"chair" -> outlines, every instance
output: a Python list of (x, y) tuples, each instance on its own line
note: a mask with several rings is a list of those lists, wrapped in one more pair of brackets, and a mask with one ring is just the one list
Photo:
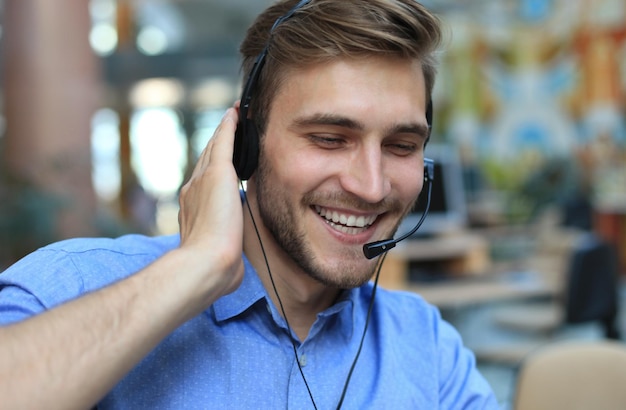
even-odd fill
[(585, 233), (576, 240), (566, 260), (562, 289), (559, 296), (549, 301), (526, 301), (523, 305), (497, 308), (491, 314), (492, 322), (502, 329), (507, 329), (517, 331), (522, 341), (495, 343), (472, 347), (479, 361), (505, 364), (516, 365), (531, 351), (557, 338), (556, 332), (568, 325), (597, 322), (601, 325), (604, 338), (618, 340), (620, 336), (617, 323), (619, 307), (619, 273), (617, 253), (614, 246), (592, 233)]
[(616, 341), (603, 340), (590, 342), (573, 341), (550, 344), (532, 353), (521, 363), (516, 381), (512, 410), (559, 410), (596, 409), (601, 410), (626, 409), (626, 345)]
[(605, 336), (610, 339), (619, 339), (620, 335), (617, 328), (619, 271), (617, 252), (613, 245), (593, 234), (587, 234), (583, 239), (573, 254), (568, 280), (564, 318), (565, 323), (572, 324), (593, 321), (598, 321), (603, 325)]
[(597, 322), (602, 325), (605, 337), (611, 339), (619, 339), (620, 335), (617, 324), (618, 302), (619, 273), (617, 253), (612, 245), (592, 233), (587, 233), (581, 237), (572, 250), (567, 268), (562, 294), (553, 302), (546, 304), (542, 303), (511, 309), (503, 309), (494, 314), (494, 319), (496, 323), (502, 326), (513, 329), (546, 333), (551, 333), (564, 325)]

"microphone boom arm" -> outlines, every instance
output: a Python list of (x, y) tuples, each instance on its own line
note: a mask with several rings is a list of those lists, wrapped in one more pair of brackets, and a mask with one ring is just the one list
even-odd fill
[(380, 255), (392, 249), (401, 241), (406, 239), (415, 233), (420, 227), (424, 221), (429, 211), (431, 201), (432, 183), (434, 176), (434, 161), (428, 158), (424, 158), (424, 182), (428, 184), (428, 191), (426, 207), (420, 219), (414, 228), (410, 231), (397, 239), (389, 239), (368, 243), (363, 246), (363, 251), (366, 258), (371, 259)]

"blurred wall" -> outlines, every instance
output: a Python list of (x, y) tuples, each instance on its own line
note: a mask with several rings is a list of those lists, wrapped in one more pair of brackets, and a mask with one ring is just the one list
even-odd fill
[[(2, 52), (4, 111), (8, 126), (3, 140), (3, 163), (23, 183), (33, 184), (42, 191), (24, 195), (26, 206), (5, 207), (10, 191), (0, 186), (0, 240), (16, 243), (15, 231), (24, 230), (40, 244), (51, 238), (92, 234), (95, 207), (105, 208), (128, 223), (141, 218), (140, 226), (146, 231), (159, 232), (154, 220), (167, 220), (168, 231), (176, 229), (176, 184), (163, 175), (186, 174), (211, 134), (225, 107), (238, 97), (239, 80), (237, 46), (248, 24), (271, 0), (178, 0), (146, 1), (124, 0), (3, 0), (2, 5)], [(424, 0), (442, 18), (450, 37), (442, 53), (440, 74), (435, 89), (435, 126), (433, 138), (459, 147), (466, 168), (468, 195), (475, 222), (485, 213), (498, 223), (527, 223), (539, 207), (579, 193), (600, 208), (623, 209), (626, 202), (626, 0), (522, 0), (496, 1)], [(96, 198), (91, 187), (92, 164), (98, 180), (107, 190)], [(96, 108), (100, 129), (89, 128)], [(45, 236), (47, 222), (61, 235)], [(53, 207), (54, 221), (42, 217)], [(612, 236), (626, 237), (626, 227)], [(98, 49), (92, 41), (97, 37), (103, 40)], [(91, 161), (90, 148), (101, 160)]]
[(3, 3), (2, 57), (3, 69), (2, 87), (4, 98), (4, 114), (7, 126), (3, 141), (2, 160), (4, 172), (2, 195), (3, 207), (15, 210), (13, 215), (3, 215), (3, 234), (13, 236), (7, 240), (12, 246), (21, 239), (30, 247), (39, 245), (39, 239), (45, 240), (94, 234), (96, 201), (91, 179), (90, 140), (90, 120), (99, 102), (98, 96), (100, 85), (99, 61), (91, 49), (88, 40), (91, 23), (87, 2), (82, 0), (49, 1), (45, 0), (8, 0)]

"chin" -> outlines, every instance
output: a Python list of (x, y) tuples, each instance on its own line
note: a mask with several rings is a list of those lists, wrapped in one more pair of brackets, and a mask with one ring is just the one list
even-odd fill
[(349, 289), (359, 287), (363, 285), (369, 281), (373, 275), (376, 267), (376, 258), (372, 261), (366, 259), (361, 252), (356, 258), (345, 257), (336, 263), (326, 263), (325, 266), (311, 266), (304, 270), (308, 275), (317, 281), (329, 287), (344, 289)]

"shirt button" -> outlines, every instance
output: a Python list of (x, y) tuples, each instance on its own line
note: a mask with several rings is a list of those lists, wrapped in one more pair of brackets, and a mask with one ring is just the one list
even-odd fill
[(299, 363), (301, 367), (305, 367), (307, 363), (307, 356), (306, 354), (302, 354), (299, 358)]

